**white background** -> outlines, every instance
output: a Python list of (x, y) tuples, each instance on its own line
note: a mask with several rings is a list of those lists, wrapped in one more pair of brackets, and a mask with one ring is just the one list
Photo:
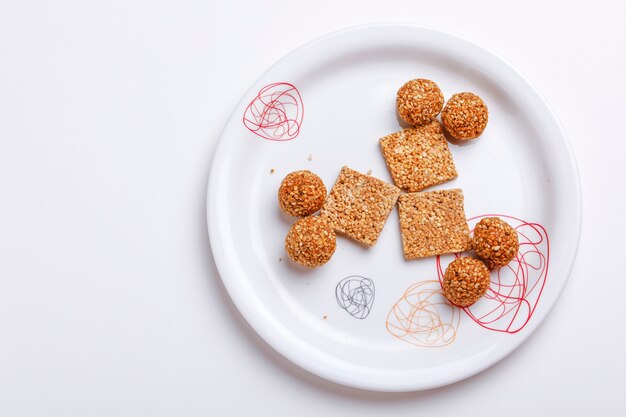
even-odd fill
[[(486, 416), (567, 415), (624, 415), (626, 280), (622, 262), (625, 227), (626, 158), (626, 9), (622, 2), (382, 1), (249, 2), (185, 1), (32, 2), (0, 0), (0, 416), (204, 416), (208, 415), (305, 416), (396, 416), (472, 414)], [(229, 113), (252, 82), (273, 62), (302, 43), (333, 30), (374, 21), (408, 21), (442, 27), (480, 42), (506, 58), (528, 76), (551, 102), (569, 134), (580, 166), (584, 196), (584, 223), (577, 263), (564, 293), (546, 321), (518, 351), (482, 374), (451, 386), (421, 393), (383, 394), (355, 390), (328, 383), (288, 363), (255, 335), (233, 306), (216, 272), (207, 238), (205, 214), (206, 185), (212, 153)]]

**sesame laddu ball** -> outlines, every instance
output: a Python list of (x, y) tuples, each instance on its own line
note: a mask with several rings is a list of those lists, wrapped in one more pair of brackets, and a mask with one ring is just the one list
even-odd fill
[(295, 262), (304, 266), (311, 267), (321, 266), (330, 260), (336, 249), (336, 235), (334, 230), (330, 223), (324, 218), (316, 216), (311, 216), (300, 219), (293, 224), (287, 235), (285, 242), (285, 249), (290, 259)]
[(481, 135), (486, 127), (488, 120), (488, 108), (480, 97), (470, 92), (464, 92), (455, 94), (449, 99), (444, 108), (442, 114), (442, 120), (445, 127), (451, 136), (457, 139), (464, 140), (474, 139)]
[(444, 103), (444, 98), (442, 93), (437, 84), (430, 80), (426, 79), (414, 79), (406, 83), (398, 90), (396, 102), (397, 110), (400, 117), (406, 122), (412, 125), (423, 125), (432, 121), (440, 112)]
[(472, 244), (477, 256), (483, 260), (490, 269), (500, 268), (506, 265), (517, 255), (519, 248), (518, 234), (508, 223), (497, 217), (488, 217), (483, 219), (475, 226)]
[(278, 199), (281, 209), (286, 213), (292, 216), (299, 217), (304, 217), (312, 214), (321, 209), (326, 197), (327, 191), (323, 182), (319, 176), (307, 170), (303, 170), (290, 173), (283, 179), (278, 192)]
[(466, 307), (473, 304), (489, 290), (490, 280), (490, 274), (488, 269), (483, 262), (477, 259), (469, 257), (464, 257), (456, 259), (450, 263), (446, 269), (442, 285), (446, 297), (454, 304), (461, 307)]

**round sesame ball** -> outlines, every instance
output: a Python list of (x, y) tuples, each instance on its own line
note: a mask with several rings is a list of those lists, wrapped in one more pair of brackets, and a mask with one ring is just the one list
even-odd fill
[(437, 84), (430, 80), (426, 79), (414, 79), (406, 83), (398, 90), (396, 102), (397, 110), (400, 117), (406, 122), (412, 125), (423, 125), (432, 121), (440, 112), (444, 103), (444, 98), (442, 93)]
[(462, 258), (458, 258), (451, 262), (446, 269), (442, 286), (446, 297), (454, 304), (461, 307), (466, 307), (473, 304), (489, 290), (490, 280), (490, 274), (488, 268), (480, 260), (469, 257)]
[(304, 266), (311, 267), (321, 266), (330, 260), (336, 249), (336, 234), (331, 224), (324, 218), (317, 216), (311, 216), (300, 219), (293, 224), (287, 235), (285, 242), (285, 249), (290, 259), (295, 262)]
[(442, 120), (446, 129), (452, 137), (462, 140), (468, 140), (476, 138), (481, 135), (486, 127), (488, 120), (488, 109), (483, 100), (478, 96), (469, 92), (456, 93), (449, 99), (444, 108), (442, 114)]
[(475, 227), (473, 237), (472, 245), (478, 257), (481, 258), (490, 269), (499, 268), (506, 265), (517, 255), (519, 248), (518, 233), (508, 223), (497, 217), (485, 217)]
[(326, 197), (327, 191), (323, 182), (319, 176), (307, 170), (303, 170), (290, 173), (283, 179), (278, 192), (278, 199), (281, 209), (289, 215), (297, 217), (304, 217), (312, 214), (319, 210), (322, 206)]

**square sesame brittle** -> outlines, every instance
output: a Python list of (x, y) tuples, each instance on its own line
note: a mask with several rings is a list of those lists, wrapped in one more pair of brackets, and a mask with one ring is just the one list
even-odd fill
[(322, 208), (321, 215), (329, 219), (337, 232), (341, 233), (356, 241), (369, 246), (374, 246), (383, 228), (388, 217), (400, 194), (400, 189), (377, 178), (357, 172), (347, 167), (343, 167)]
[(404, 254), (406, 259), (412, 259), (464, 251), (470, 249), (470, 233), (464, 210), (464, 200), (462, 190), (458, 189), (451, 189), (438, 191), (404, 194), (399, 197), (399, 212), (401, 232)]
[(436, 120), (423, 126), (405, 129), (386, 136), (380, 139), (380, 146), (388, 168), (396, 186), (409, 192), (417, 192), (429, 187), (443, 183), (458, 177), (455, 165), (440, 123)]

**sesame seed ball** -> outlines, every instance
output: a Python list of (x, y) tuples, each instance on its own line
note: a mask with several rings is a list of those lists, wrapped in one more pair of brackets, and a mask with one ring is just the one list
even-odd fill
[(466, 307), (473, 304), (489, 290), (490, 280), (490, 273), (484, 263), (477, 259), (469, 257), (457, 258), (447, 266), (445, 273), (442, 286), (446, 297), (454, 304), (461, 307)]
[(517, 255), (519, 248), (518, 233), (508, 223), (497, 217), (488, 217), (483, 219), (475, 226), (473, 240), (473, 247), (478, 257), (481, 258), (490, 269), (499, 268), (506, 265)]
[(470, 92), (464, 92), (453, 95), (448, 101), (442, 112), (442, 120), (445, 127), (451, 136), (457, 139), (464, 140), (474, 139), (481, 135), (486, 127), (488, 120), (488, 108), (480, 97)]
[(281, 209), (289, 215), (297, 217), (304, 217), (312, 214), (319, 210), (322, 206), (326, 197), (327, 191), (323, 182), (319, 176), (307, 170), (303, 170), (290, 173), (283, 179), (278, 192), (278, 199)]
[(316, 216), (301, 218), (293, 224), (287, 235), (285, 242), (285, 249), (290, 259), (295, 262), (304, 266), (311, 267), (321, 266), (330, 260), (335, 251), (336, 245), (336, 235), (334, 230), (330, 223), (324, 218)]
[(399, 116), (406, 122), (412, 125), (423, 125), (432, 121), (440, 112), (444, 103), (444, 98), (442, 93), (437, 84), (430, 80), (426, 79), (414, 79), (406, 83), (398, 90), (396, 104)]

